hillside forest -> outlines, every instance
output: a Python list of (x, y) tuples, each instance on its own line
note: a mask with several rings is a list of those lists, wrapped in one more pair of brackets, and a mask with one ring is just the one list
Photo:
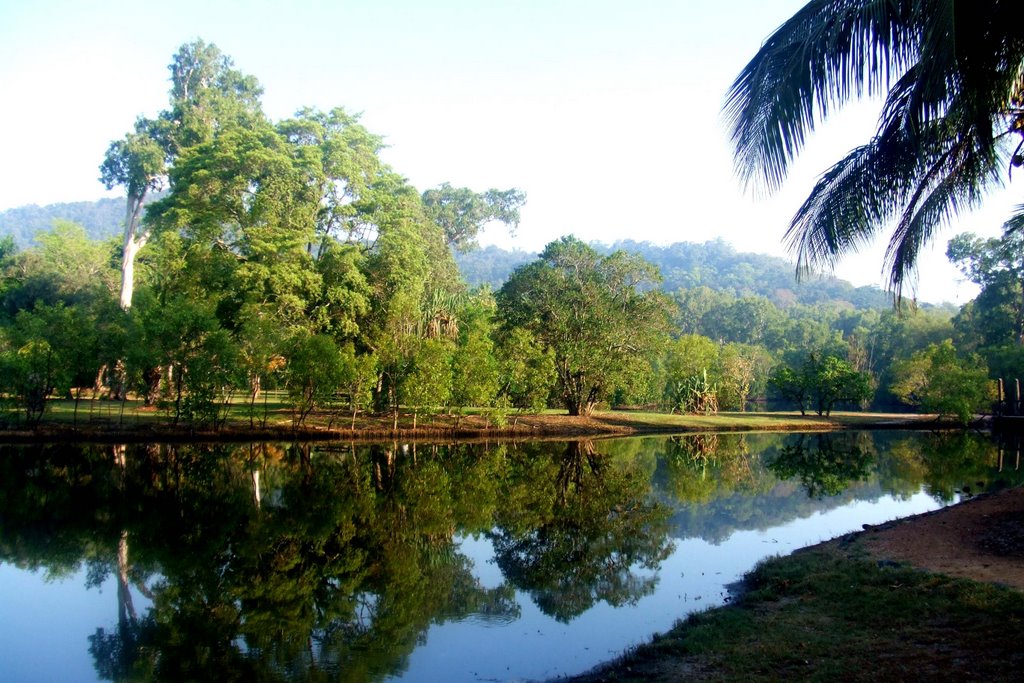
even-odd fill
[(421, 192), (379, 158), (384, 141), (345, 109), (303, 109), (287, 120), (271, 121), (260, 108), (261, 86), (212, 45), (197, 41), (182, 46), (172, 59), (168, 108), (152, 119), (143, 118), (98, 161), (101, 181), (124, 192), (124, 199), (17, 209), (0, 214), (0, 393), (10, 404), (8, 423), (39, 422), (51, 398), (136, 398), (166, 411), (176, 423), (216, 425), (229, 403), (255, 403), (270, 389), (288, 396), (297, 424), (326, 403), (393, 416), (475, 408), (501, 413), (559, 408), (584, 416), (601, 406), (640, 406), (695, 413), (757, 409), (769, 405), (825, 414), (838, 407), (917, 408), (967, 420), (991, 401), (991, 378), (1015, 374), (1024, 340), (1024, 264), (1019, 233), (987, 241), (966, 233), (951, 240), (947, 255), (982, 292), (962, 309), (895, 303), (885, 293), (828, 278), (797, 280), (782, 259), (737, 253), (724, 243), (654, 245), (624, 241), (609, 247), (563, 236), (537, 255), (476, 246), (481, 229), (497, 224), (514, 230), (527, 196), (517, 188), (477, 190), (444, 184)]

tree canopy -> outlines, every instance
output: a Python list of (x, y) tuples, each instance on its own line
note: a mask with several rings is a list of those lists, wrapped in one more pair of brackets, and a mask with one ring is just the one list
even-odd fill
[(498, 295), (499, 308), (507, 328), (522, 328), (531, 331), (543, 345), (553, 351), (561, 399), (571, 415), (589, 415), (600, 400), (608, 397), (617, 384), (627, 384), (634, 373), (643, 372), (649, 355), (666, 337), (670, 308), (665, 296), (652, 288), (660, 277), (652, 265), (635, 256), (620, 251), (604, 257), (574, 237), (566, 237), (549, 244), (537, 261), (517, 269)]

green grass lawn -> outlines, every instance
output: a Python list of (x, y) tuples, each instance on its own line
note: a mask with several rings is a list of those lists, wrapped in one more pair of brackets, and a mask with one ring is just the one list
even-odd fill
[[(725, 412), (708, 416), (622, 410), (597, 411), (589, 418), (571, 418), (562, 410), (550, 410), (537, 414), (469, 408), (464, 410), (428, 409), (417, 411), (415, 426), (423, 432), (439, 431), (486, 432), (496, 429), (527, 429), (554, 435), (564, 428), (566, 434), (692, 431), (748, 431), (781, 430), (804, 431), (901, 425), (910, 427), (933, 420), (932, 416), (837, 412), (828, 417), (802, 416), (797, 412)], [(173, 407), (146, 407), (139, 401), (80, 400), (76, 410), (74, 400), (49, 400), (40, 426), (46, 428), (114, 431), (148, 428), (189, 430), (193, 427), (211, 428), (209, 424), (195, 426), (181, 419), (175, 426)], [(220, 428), (239, 432), (255, 427), (283, 430), (292, 429), (292, 411), (283, 392), (267, 392), (252, 407), (244, 397), (236, 398), (224, 408)], [(309, 416), (304, 426), (309, 430), (348, 430), (353, 427), (352, 414), (341, 405), (318, 410)], [(354, 424), (356, 431), (378, 434), (393, 428), (393, 415), (358, 414)], [(26, 426), (24, 415), (8, 402), (0, 413), (0, 423), (14, 429)], [(397, 424), (400, 430), (412, 430), (414, 417), (411, 409), (402, 409)]]

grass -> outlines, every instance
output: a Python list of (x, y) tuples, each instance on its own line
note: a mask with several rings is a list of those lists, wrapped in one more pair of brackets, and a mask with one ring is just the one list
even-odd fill
[[(499, 434), (514, 436), (589, 436), (698, 431), (758, 431), (773, 430), (806, 431), (893, 426), (929, 425), (930, 416), (853, 413), (833, 413), (831, 417), (802, 416), (794, 412), (762, 413), (721, 413), (709, 416), (633, 411), (600, 411), (588, 418), (567, 416), (564, 411), (551, 410), (536, 414), (470, 408), (462, 411), (418, 411), (413, 432), (413, 411), (404, 408), (398, 418), (398, 430), (407, 436), (430, 437), (492, 437)], [(75, 401), (50, 399), (39, 432), (73, 430), (82, 435), (98, 432), (108, 436), (120, 432), (155, 432), (188, 435), (197, 431), (207, 434), (215, 431), (227, 436), (254, 435), (253, 428), (268, 432), (293, 432), (292, 412), (282, 392), (268, 392), (251, 408), (245, 399), (237, 399), (225, 407), (222, 424), (215, 429), (208, 425), (194, 425), (183, 421), (175, 425), (172, 412), (144, 406), (140, 401), (81, 400), (75, 414)], [(341, 405), (315, 411), (298, 432), (310, 436), (332, 434), (371, 438), (393, 433), (393, 416), (359, 413), (353, 425), (351, 413)], [(0, 424), (16, 430), (24, 427), (24, 417), (9, 404), (7, 411), (0, 411)]]
[(775, 681), (779, 680), (844, 681), (913, 680), (1019, 680), (1024, 654), (1020, 644), (1024, 631), (1024, 594), (1013, 590), (870, 561), (853, 547), (834, 542), (762, 563), (747, 576), (748, 592), (735, 604), (692, 615), (671, 630), (605, 668), (580, 678), (584, 681), (633, 680)]

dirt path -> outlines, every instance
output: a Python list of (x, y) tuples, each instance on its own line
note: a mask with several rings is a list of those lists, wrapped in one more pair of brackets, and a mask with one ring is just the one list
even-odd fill
[(908, 563), (916, 567), (955, 576), (1004, 585), (1024, 591), (1024, 487), (979, 496), (968, 501), (932, 512), (876, 526), (867, 527), (858, 540), (877, 559)]

